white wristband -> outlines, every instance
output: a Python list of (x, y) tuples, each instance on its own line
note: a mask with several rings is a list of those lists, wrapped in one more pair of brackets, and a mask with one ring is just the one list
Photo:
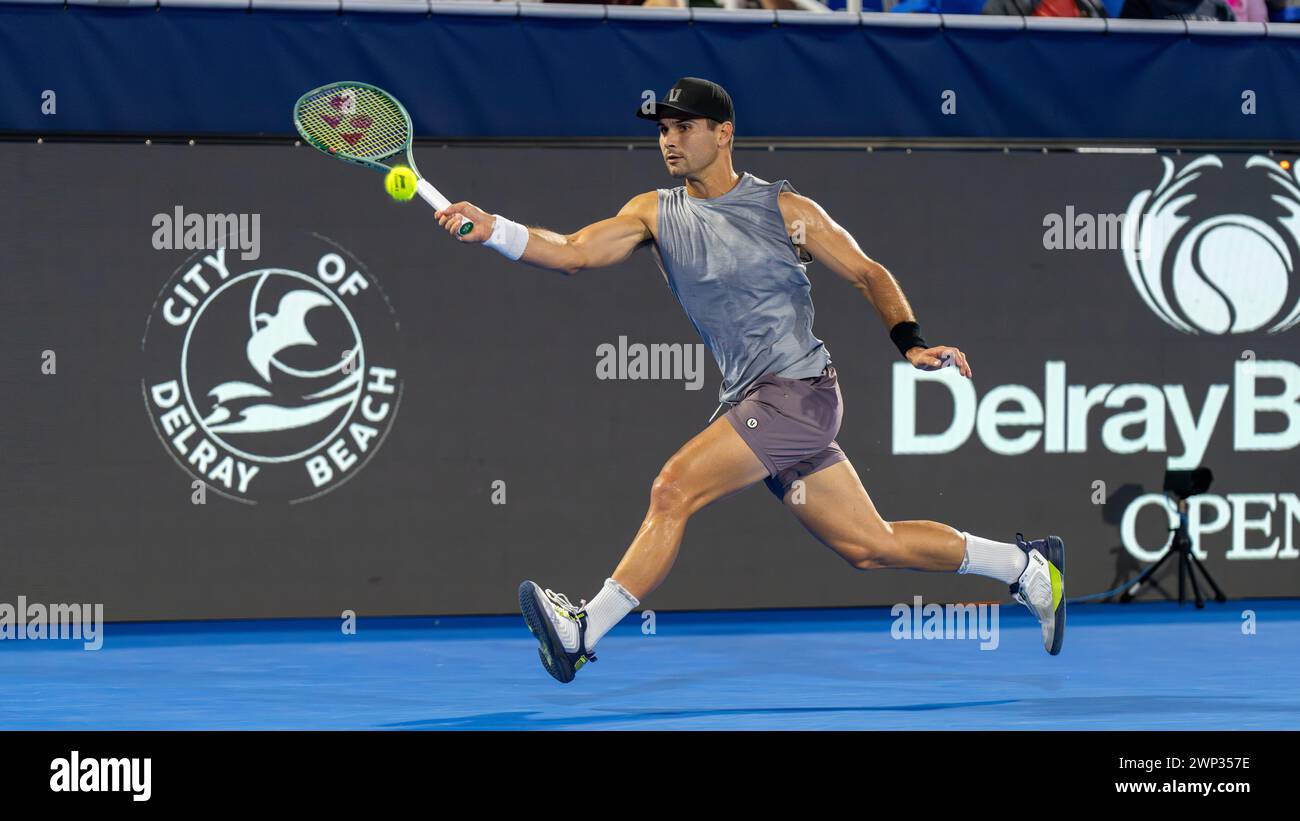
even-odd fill
[(524, 226), (509, 220), (500, 215), (494, 215), (495, 223), (489, 239), (484, 243), (486, 247), (491, 248), (512, 260), (518, 260), (523, 254), (529, 239), (528, 229)]

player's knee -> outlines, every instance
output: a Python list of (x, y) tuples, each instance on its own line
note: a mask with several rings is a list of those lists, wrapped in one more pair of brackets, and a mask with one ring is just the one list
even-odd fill
[(899, 562), (900, 545), (892, 527), (886, 522), (886, 528), (879, 533), (866, 534), (840, 551), (853, 567), (860, 570), (875, 570), (898, 566)]
[(651, 512), (670, 515), (690, 514), (693, 502), (692, 495), (688, 492), (681, 469), (669, 461), (661, 470), (651, 485)]
[(870, 570), (883, 569), (889, 566), (885, 557), (882, 553), (867, 545), (856, 545), (845, 555), (849, 562), (856, 570)]

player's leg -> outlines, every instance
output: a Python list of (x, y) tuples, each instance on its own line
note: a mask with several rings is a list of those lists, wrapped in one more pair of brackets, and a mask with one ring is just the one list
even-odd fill
[(1027, 543), (1019, 533), (1015, 544), (991, 541), (933, 521), (887, 521), (879, 514), (851, 464), (843, 456), (835, 444), (800, 467), (808, 473), (794, 471), (780, 475), (767, 483), (805, 528), (854, 567), (862, 570), (887, 568), (942, 572), (973, 573), (994, 578), (1009, 584), (1018, 601), (1026, 605), (1041, 623), (1045, 648), (1052, 654), (1060, 653), (1065, 623), (1064, 584), (1064, 545), (1057, 536)]
[(719, 418), (686, 444), (666, 462), (652, 483), (648, 509), (640, 529), (613, 574), (613, 578), (638, 599), (644, 598), (656, 589), (666, 577), (676, 559), (687, 520), (696, 512), (715, 501), (750, 486), (768, 475), (767, 469), (725, 418)]
[(908, 521), (888, 522), (881, 517), (850, 462), (846, 458), (799, 479), (800, 485), (785, 492), (783, 502), (810, 533), (856, 568), (865, 570), (889, 568), (944, 572), (957, 572), (964, 560), (966, 547), (963, 535), (951, 526), (932, 521)]
[(665, 463), (652, 483), (647, 513), (636, 535), (613, 574), (598, 593), (584, 608), (575, 607), (568, 599), (526, 580), (519, 589), (521, 609), (531, 631), (540, 640), (543, 665), (559, 680), (567, 683), (585, 662), (595, 658), (591, 651), (600, 638), (661, 584), (674, 565), (688, 518), (710, 503), (749, 486), (770, 474), (763, 464), (724, 416), (691, 439)]

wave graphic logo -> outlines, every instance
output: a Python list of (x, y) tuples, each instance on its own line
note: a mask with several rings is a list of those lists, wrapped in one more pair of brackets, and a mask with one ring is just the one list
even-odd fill
[(1198, 198), (1194, 184), (1208, 171), (1223, 172), (1224, 164), (1217, 156), (1206, 154), (1176, 172), (1173, 161), (1163, 156), (1164, 175), (1156, 189), (1139, 192), (1130, 203), (1123, 224), (1122, 252), (1129, 275), (1147, 306), (1168, 325), (1188, 334), (1240, 334), (1264, 330), (1271, 335), (1282, 332), (1300, 323), (1300, 278), (1296, 277), (1297, 258), (1300, 254), (1300, 176), (1289, 175), (1273, 160), (1261, 155), (1250, 156), (1243, 167), (1249, 172), (1263, 168), (1271, 184), (1269, 199), (1282, 210), (1269, 216), (1240, 213), (1189, 215), (1190, 207)]
[(286, 265), (239, 272), (223, 249), (191, 257), (174, 272), (155, 302), (141, 345), (145, 360), (141, 391), (152, 423), (164, 447), (184, 470), (219, 495), (244, 503), (303, 502), (320, 497), (355, 476), (379, 449), (391, 428), (402, 396), (402, 371), (396, 363), (401, 349), (395, 312), (367, 267), (344, 248), (317, 234), (310, 239), (289, 238), (289, 247), (274, 254)]

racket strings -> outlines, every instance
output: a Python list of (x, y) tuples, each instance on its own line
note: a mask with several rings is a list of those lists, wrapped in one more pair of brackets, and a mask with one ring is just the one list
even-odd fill
[(365, 87), (340, 86), (327, 89), (302, 101), (297, 110), (297, 121), (304, 136), (332, 153), (348, 155), (363, 159), (380, 160), (400, 152), (409, 144), (411, 133), (409, 121), (398, 103), (387, 95)]

